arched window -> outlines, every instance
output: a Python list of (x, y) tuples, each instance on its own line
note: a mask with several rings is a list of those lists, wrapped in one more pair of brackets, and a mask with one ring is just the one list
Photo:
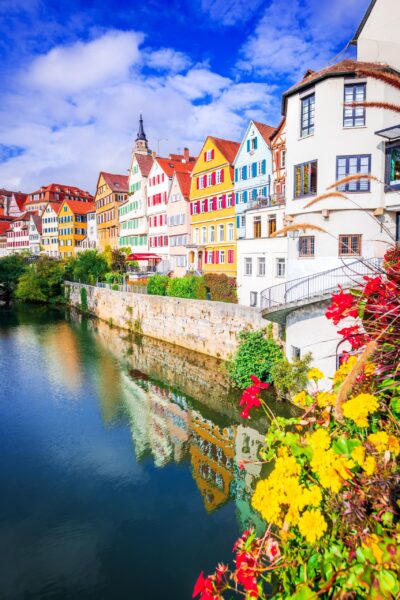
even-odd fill
[(227, 227), (227, 237), (228, 241), (234, 241), (234, 227), (233, 223), (229, 223)]
[(218, 227), (218, 240), (219, 242), (223, 242), (224, 240), (224, 225), (222, 224), (221, 223)]
[(209, 240), (208, 240), (210, 243), (215, 242), (215, 228), (214, 226), (210, 226), (209, 229)]

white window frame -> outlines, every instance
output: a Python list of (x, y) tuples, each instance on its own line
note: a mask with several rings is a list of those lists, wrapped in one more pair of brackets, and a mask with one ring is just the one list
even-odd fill
[(224, 242), (225, 240), (225, 227), (223, 224), (219, 224), (221, 225), (218, 225), (218, 242)]

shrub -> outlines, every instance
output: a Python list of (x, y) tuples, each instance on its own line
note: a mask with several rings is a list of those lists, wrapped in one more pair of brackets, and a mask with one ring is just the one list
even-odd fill
[(148, 294), (152, 295), (156, 295), (165, 296), (167, 292), (167, 288), (170, 281), (170, 277), (163, 275), (159, 275), (157, 274), (150, 277), (148, 283), (147, 290)]
[(210, 299), (214, 301), (219, 301), (231, 303), (237, 303), (237, 287), (235, 278), (230, 278), (224, 274), (206, 273), (204, 277), (205, 284), (210, 294)]
[(67, 272), (73, 280), (92, 285), (94, 285), (97, 280), (102, 280), (107, 272), (110, 270), (106, 259), (96, 250), (87, 250), (80, 253), (69, 261), (67, 267)]
[(5, 299), (8, 300), (13, 295), (19, 279), (21, 275), (25, 272), (28, 267), (26, 258), (19, 254), (8, 256), (0, 259), (0, 289), (4, 295)]
[(26, 271), (20, 276), (15, 295), (17, 299), (23, 301), (60, 303), (64, 301), (64, 287), (65, 265), (60, 261), (52, 259), (46, 256), (41, 256), (37, 261), (29, 265)]
[(239, 346), (231, 359), (226, 362), (226, 369), (230, 380), (233, 385), (238, 388), (243, 389), (251, 384), (251, 376), (254, 375), (264, 382), (272, 382), (272, 367), (278, 361), (282, 360), (283, 356), (281, 348), (273, 339), (270, 332), (267, 336), (265, 330), (258, 330), (256, 331), (243, 331), (239, 333)]
[(170, 279), (167, 291), (167, 295), (173, 297), (200, 299), (206, 299), (206, 289), (203, 277), (198, 277), (190, 275), (183, 277)]
[(81, 309), (83, 312), (87, 312), (88, 310), (87, 296), (87, 292), (86, 288), (82, 287), (80, 290), (81, 305)]
[(104, 279), (106, 283), (111, 284), (122, 284), (123, 282), (123, 276), (121, 273), (114, 271), (110, 271), (104, 275)]
[(290, 362), (286, 357), (274, 363), (271, 369), (271, 376), (274, 383), (274, 387), (278, 400), (292, 400), (293, 397), (302, 390), (306, 388), (308, 381), (307, 374), (310, 368), (312, 357), (311, 353), (307, 353), (303, 358)]

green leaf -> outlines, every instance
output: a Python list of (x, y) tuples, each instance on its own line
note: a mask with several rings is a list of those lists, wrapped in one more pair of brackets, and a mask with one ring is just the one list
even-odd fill
[(349, 439), (344, 436), (342, 436), (335, 440), (332, 445), (332, 449), (338, 454), (347, 455), (345, 456), (350, 456), (355, 447), (360, 446), (361, 442), (356, 439)]
[(312, 599), (317, 597), (314, 591), (306, 585), (303, 585), (297, 589), (295, 593), (291, 596), (292, 600), (305, 600)]
[(390, 407), (392, 411), (396, 416), (400, 417), (400, 397), (396, 397), (391, 400)]
[(379, 572), (378, 577), (379, 584), (382, 591), (391, 593), (393, 595), (398, 593), (399, 589), (399, 584), (396, 575), (391, 571), (384, 569)]

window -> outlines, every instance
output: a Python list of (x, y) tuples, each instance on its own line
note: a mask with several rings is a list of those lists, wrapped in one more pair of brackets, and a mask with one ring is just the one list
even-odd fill
[(213, 253), (212, 251), (208, 251), (207, 256), (207, 264), (213, 264)]
[(257, 305), (257, 296), (258, 296), (257, 292), (252, 291), (251, 293), (250, 291), (250, 306), (252, 307), (256, 307)]
[(247, 276), (251, 276), (252, 274), (252, 258), (245, 258), (244, 261), (244, 274)]
[(203, 213), (205, 212), (205, 200), (201, 200), (200, 207), (200, 212)]
[(210, 187), (212, 184), (212, 173), (208, 173), (207, 176), (207, 187)]
[(400, 189), (400, 142), (394, 142), (396, 143), (386, 145), (386, 174), (385, 181), (386, 185), (390, 186), (395, 189)]
[(276, 232), (276, 215), (274, 214), (272, 215), (268, 215), (268, 236), (270, 236)]
[(315, 93), (301, 99), (301, 137), (302, 137), (314, 134), (315, 103)]
[(219, 242), (223, 242), (224, 240), (224, 225), (220, 224), (218, 227), (218, 240)]
[(293, 360), (299, 360), (301, 357), (301, 352), (300, 348), (293, 346), (291, 346), (292, 361)]
[(244, 228), (246, 225), (246, 216), (244, 215), (240, 215), (239, 218), (239, 227)]
[(214, 226), (210, 226), (209, 229), (209, 242), (211, 243), (215, 241), (215, 228)]
[(222, 182), (222, 170), (218, 170), (216, 173), (216, 183), (219, 184)]
[(265, 276), (266, 270), (266, 262), (265, 257), (259, 257), (258, 260), (258, 276)]
[(217, 208), (218, 210), (222, 209), (222, 197), (220, 197), (222, 196), (218, 197), (217, 204)]
[(254, 238), (261, 238), (261, 216), (255, 216), (253, 219), (253, 230)]
[(310, 162), (301, 164), (295, 166), (295, 187), (294, 194), (295, 198), (303, 197), (309, 195), (313, 195), (317, 193), (317, 184), (318, 166), (317, 161), (312, 161)]
[(225, 264), (225, 251), (223, 250), (222, 249), (219, 253), (219, 262), (223, 264), (224, 262)]
[(205, 161), (207, 162), (212, 160), (214, 156), (214, 150), (212, 149), (205, 152)]
[(281, 157), (281, 167), (283, 170), (286, 166), (286, 150), (282, 150)]
[(230, 241), (234, 241), (234, 227), (233, 223), (229, 223), (227, 226), (227, 240)]
[(299, 256), (302, 257), (312, 257), (314, 256), (315, 248), (315, 237), (313, 236), (304, 236), (299, 238)]
[(350, 234), (348, 235), (339, 235), (339, 256), (348, 256), (361, 255), (361, 235), (357, 234)]
[(344, 127), (357, 127), (364, 126), (366, 121), (366, 111), (364, 106), (357, 107), (345, 106), (348, 104), (356, 102), (365, 102), (366, 98), (366, 83), (358, 83), (356, 84), (348, 84), (344, 86), (344, 104), (345, 102), (344, 110), (343, 123)]
[(233, 194), (228, 194), (230, 195), (227, 195), (226, 203), (226, 207), (228, 208), (233, 206)]
[(202, 227), (201, 232), (201, 241), (202, 243), (206, 243), (207, 240), (206, 239), (207, 235), (206, 237), (206, 227)]
[(286, 273), (286, 260), (283, 258), (277, 258), (276, 261), (276, 277), (283, 278), (285, 277)]
[(197, 244), (199, 240), (199, 230), (200, 229), (196, 228), (194, 230), (194, 243), (196, 243)]
[[(338, 181), (339, 180), (350, 175), (363, 174), (369, 174), (371, 170), (371, 155), (358, 155), (354, 156), (341, 156), (337, 157), (337, 171), (336, 176)], [(344, 192), (370, 192), (370, 181), (367, 179), (358, 179), (337, 187), (338, 190)]]

